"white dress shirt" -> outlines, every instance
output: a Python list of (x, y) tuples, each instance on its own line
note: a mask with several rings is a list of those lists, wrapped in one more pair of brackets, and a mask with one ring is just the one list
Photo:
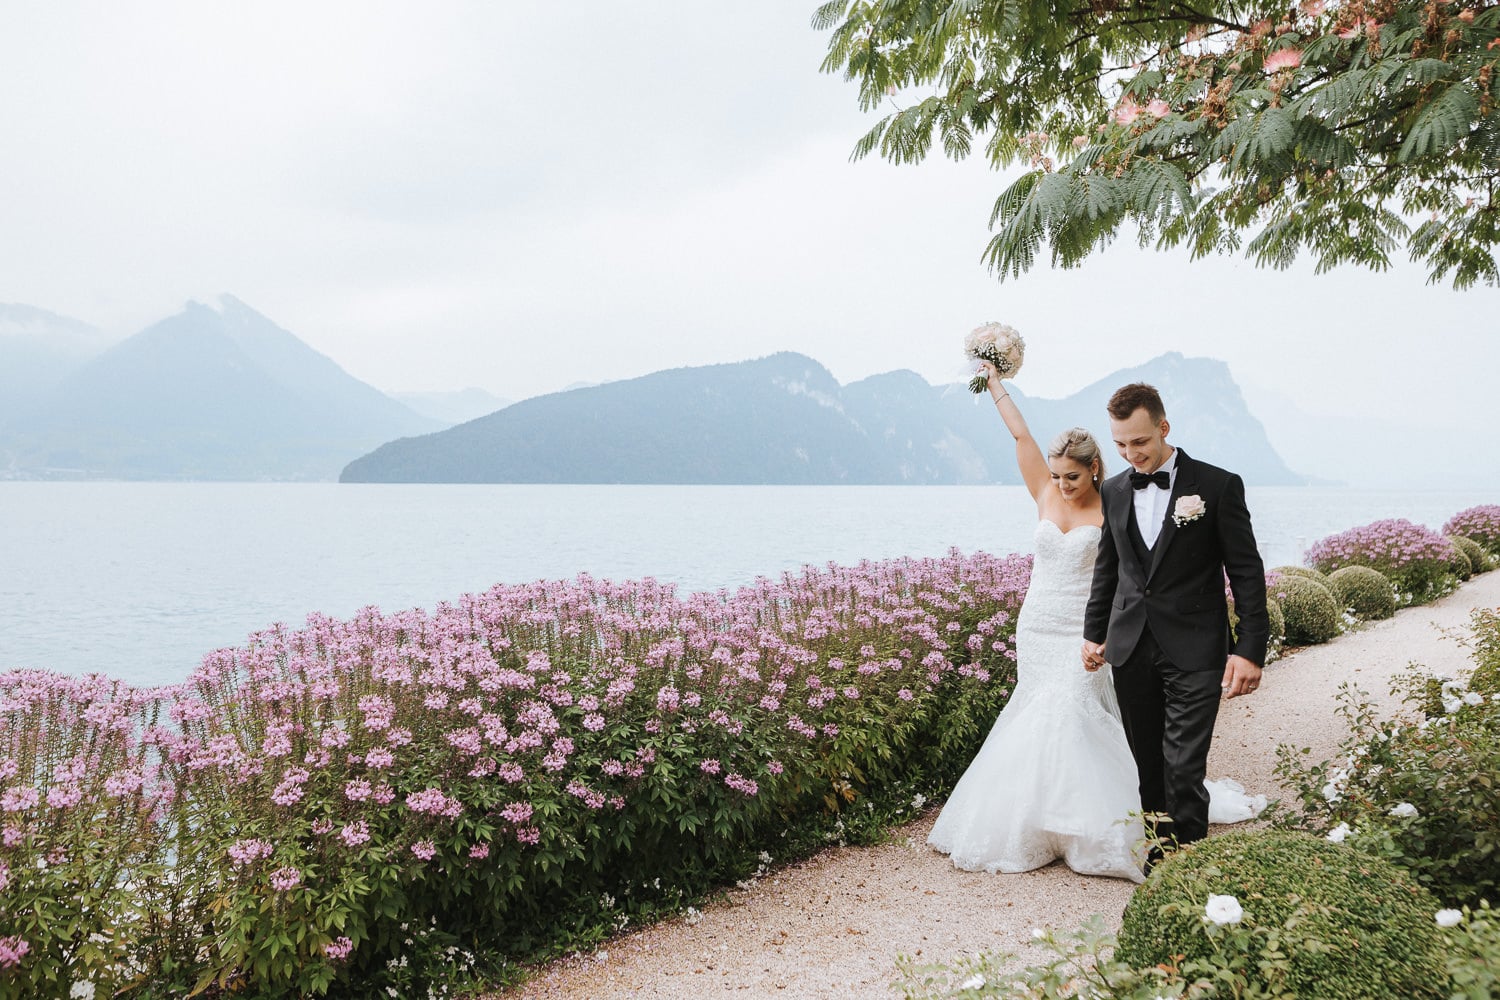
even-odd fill
[[(1134, 491), (1134, 510), (1142, 537), (1148, 549), (1154, 547), (1164, 521), (1171, 494), (1171, 489), (1163, 489), (1153, 483)], [(1171, 484), (1175, 487), (1177, 450), (1174, 448), (1170, 456), (1156, 471), (1168, 470)]]

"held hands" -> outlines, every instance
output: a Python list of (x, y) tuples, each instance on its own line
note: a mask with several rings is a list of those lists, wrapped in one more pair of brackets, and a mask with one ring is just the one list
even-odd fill
[(1221, 687), (1225, 698), (1231, 699), (1238, 696), (1252, 693), (1260, 686), (1263, 670), (1247, 659), (1236, 654), (1228, 657)]
[(1090, 672), (1095, 672), (1105, 665), (1104, 650), (1104, 644), (1084, 641), (1082, 645), (1082, 651), (1081, 656), (1084, 668)]

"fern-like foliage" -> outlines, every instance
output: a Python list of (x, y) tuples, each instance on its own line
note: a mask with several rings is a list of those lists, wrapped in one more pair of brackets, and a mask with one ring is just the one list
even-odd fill
[(829, 34), (824, 68), (857, 83), (861, 107), (887, 112), (853, 147), (856, 159), (875, 152), (896, 163), (919, 162), (938, 146), (949, 159), (982, 154), (997, 168), (1023, 164), (1028, 170), (996, 199), (984, 259), (1002, 278), (1019, 276), (1045, 255), (1053, 266), (1073, 266), (1109, 243), (1127, 223), (1158, 247), (1186, 246), (1194, 256), (1243, 250), (1257, 264), (1282, 268), (1309, 254), (1319, 270), (1350, 264), (1383, 270), (1401, 250), (1459, 288), (1500, 279), (1494, 253), (1500, 234), (1500, 8), (1482, 0), (1385, 0), (1381, 5), (1257, 0), (1048, 0), (831, 0), (813, 14), (814, 27)]

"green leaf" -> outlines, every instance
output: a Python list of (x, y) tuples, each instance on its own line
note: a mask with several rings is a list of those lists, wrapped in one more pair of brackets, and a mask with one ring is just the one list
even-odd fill
[(1411, 128), (1396, 158), (1398, 162), (1405, 163), (1420, 157), (1448, 152), (1467, 133), (1478, 111), (1478, 100), (1465, 82), (1450, 85), (1425, 107)]
[(845, 0), (828, 0), (814, 11), (811, 21), (812, 28), (816, 31), (824, 31), (829, 30), (836, 26), (839, 20), (843, 16), (846, 5)]
[(1245, 141), (1238, 146), (1230, 161), (1232, 168), (1249, 171), (1259, 171), (1273, 166), (1291, 149), (1296, 137), (1295, 120), (1290, 112), (1283, 108), (1270, 108), (1255, 118), (1247, 130)]

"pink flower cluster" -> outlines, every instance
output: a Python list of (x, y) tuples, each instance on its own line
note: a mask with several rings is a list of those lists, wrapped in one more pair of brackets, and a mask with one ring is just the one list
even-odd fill
[(1308, 549), (1307, 558), (1312, 566), (1326, 573), (1350, 565), (1371, 567), (1387, 576), (1395, 587), (1399, 605), (1421, 603), (1445, 592), (1457, 583), (1450, 567), (1458, 552), (1449, 539), (1428, 528), (1403, 519), (1386, 519), (1352, 529), (1321, 540)]
[(422, 791), (410, 794), (405, 799), (406, 806), (414, 812), (454, 818), (463, 812), (463, 804), (458, 799), (446, 796), (440, 788), (428, 788)]
[(246, 866), (252, 864), (258, 859), (271, 857), (274, 846), (267, 841), (259, 839), (244, 839), (233, 843), (227, 848), (227, 853), (232, 863), (236, 866)]
[[(940, 559), (905, 559), (812, 569), (739, 589), (683, 596), (653, 580), (618, 583), (587, 578), (498, 587), (428, 611), (365, 609), (346, 621), (313, 614), (301, 630), (278, 625), (254, 634), (243, 648), (214, 651), (185, 684), (142, 692), (103, 677), (74, 679), (33, 671), (0, 674), (0, 870), (10, 882), (51, 877), (44, 863), (100, 828), (157, 844), (164, 859), (174, 831), (193, 826), (200, 871), (248, 891), (330, 890), (330, 880), (356, 877), (377, 850), (415, 878), (465, 867), (518, 863), (550, 837), (563, 841), (633, 803), (652, 809), (654, 782), (663, 782), (725, 809), (744, 809), (806, 782), (809, 763), (864, 751), (873, 719), (930, 717), (933, 700), (1009, 677), (1015, 616), (1029, 583), (1031, 559), (954, 553)], [(353, 946), (343, 939), (317, 947), (330, 960), (346, 958)]]
[(1500, 505), (1491, 504), (1472, 507), (1459, 512), (1449, 519), (1443, 527), (1443, 533), (1447, 535), (1467, 537), (1495, 555), (1500, 555)]
[(21, 959), (30, 952), (30, 944), (18, 936), (0, 937), (0, 969), (9, 968), (18, 965)]
[(1367, 566), (1387, 574), (1425, 562), (1445, 565), (1451, 557), (1452, 545), (1443, 535), (1405, 519), (1383, 519), (1327, 537), (1313, 544), (1305, 555), (1310, 565), (1325, 573), (1350, 565)]
[(269, 882), (272, 888), (280, 892), (289, 891), (301, 884), (302, 878), (300, 871), (293, 867), (283, 867), (270, 873)]

